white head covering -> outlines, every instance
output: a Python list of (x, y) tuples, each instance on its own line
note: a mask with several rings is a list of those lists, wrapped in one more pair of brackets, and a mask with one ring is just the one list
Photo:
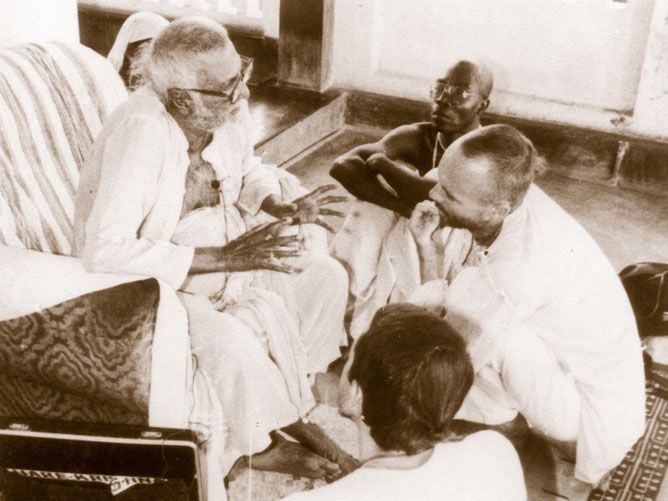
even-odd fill
[(123, 64), (125, 53), (129, 44), (135, 42), (153, 38), (164, 28), (169, 24), (169, 21), (157, 14), (149, 12), (138, 12), (128, 17), (118, 32), (115, 42), (107, 57), (116, 70), (119, 72)]

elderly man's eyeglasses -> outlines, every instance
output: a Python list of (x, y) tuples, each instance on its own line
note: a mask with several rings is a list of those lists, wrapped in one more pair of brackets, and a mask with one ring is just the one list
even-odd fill
[(206, 95), (220, 97), (233, 104), (239, 100), (244, 86), (250, 78), (253, 67), (253, 59), (245, 56), (240, 56), (241, 62), (241, 70), (230, 86), (231, 90), (228, 92), (222, 92), (205, 89), (191, 88), (185, 88), (180, 90), (194, 91)]
[(469, 91), (468, 89), (441, 82), (437, 82), (430, 90), (430, 96), (433, 101), (438, 102), (445, 102), (446, 100), (453, 104), (462, 104), (468, 100), (473, 95), (478, 95)]

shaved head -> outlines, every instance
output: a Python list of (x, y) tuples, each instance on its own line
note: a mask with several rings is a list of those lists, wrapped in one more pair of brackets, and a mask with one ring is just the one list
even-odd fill
[(493, 86), (493, 75), (490, 69), (482, 63), (465, 60), (460, 60), (448, 69), (438, 80), (441, 81), (449, 80), (457, 83), (470, 86), (473, 81), (478, 85), (481, 94), (484, 98), (488, 98), (491, 93)]
[(432, 124), (439, 132), (449, 135), (461, 135), (480, 126), (480, 116), (487, 108), (489, 104), (489, 98), (493, 85), (493, 77), (491, 71), (484, 65), (466, 60), (460, 60), (447, 70), (441, 77), (437, 79), (432, 90), (432, 110), (431, 117)]

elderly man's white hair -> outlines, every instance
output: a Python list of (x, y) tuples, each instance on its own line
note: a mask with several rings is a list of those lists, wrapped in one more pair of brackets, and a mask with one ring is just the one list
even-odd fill
[(178, 87), (185, 88), (197, 86), (197, 74), (202, 68), (202, 58), (211, 52), (227, 48), (232, 44), (225, 28), (215, 21), (205, 17), (185, 17), (176, 20), (171, 23), (155, 38), (141, 55), (141, 59), (138, 65), (144, 83), (152, 87), (160, 97), (164, 99), (169, 88)]

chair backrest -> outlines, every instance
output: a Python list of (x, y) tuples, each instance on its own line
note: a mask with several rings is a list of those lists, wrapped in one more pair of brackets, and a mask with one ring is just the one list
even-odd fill
[(79, 179), (79, 172), (104, 119), (127, 97), (127, 92), (120, 78), (108, 61), (93, 51), (83, 46), (70, 46), (56, 42), (41, 44), (25, 44), (0, 50), (0, 244), (63, 255), (71, 255), (73, 247), (72, 229), (74, 210), (74, 199)]

